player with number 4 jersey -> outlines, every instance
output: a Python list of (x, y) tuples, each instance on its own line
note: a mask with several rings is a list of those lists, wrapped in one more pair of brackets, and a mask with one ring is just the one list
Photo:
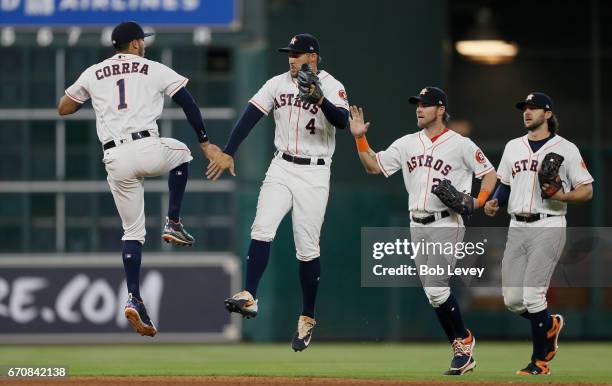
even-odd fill
[[(376, 153), (370, 147), (365, 137), (369, 124), (364, 122), (363, 109), (351, 106), (350, 130), (356, 140), (360, 160), (369, 174), (383, 174), (386, 178), (401, 170), (409, 199), (411, 240), (430, 242), (442, 245), (462, 242), (464, 234), (463, 215), (471, 215), (475, 209), (482, 207), (495, 185), (496, 178), (495, 169), (483, 153), (470, 139), (450, 130), (446, 126), (449, 119), (447, 97), (442, 89), (435, 87), (426, 87), (416, 96), (410, 97), (409, 102), (416, 105), (417, 126), (423, 130), (398, 138), (388, 149)], [(444, 375), (461, 375), (473, 370), (476, 364), (473, 354), (476, 341), (471, 331), (465, 328), (458, 302), (451, 293), (448, 273), (434, 276), (420, 276), (425, 293), (436, 314), (452, 348), (453, 356), (450, 367)], [(421, 273), (421, 267), (454, 267), (457, 259), (454, 254), (435, 253), (415, 255), (415, 263)], [(473, 175), (482, 179), (480, 194), (477, 199), (470, 196)]]
[(318, 39), (309, 34), (300, 34), (293, 37), (288, 46), (278, 50), (288, 54), (289, 70), (268, 80), (250, 100), (247, 108), (236, 125), (224, 150), (208, 167), (208, 177), (216, 180), (227, 168), (233, 174), (233, 156), (242, 140), (246, 137), (254, 125), (265, 115), (272, 114), (275, 122), (274, 155), (259, 194), (256, 216), (252, 226), (250, 247), (248, 251), (245, 289), (224, 301), (228, 311), (239, 313), (246, 317), (254, 317), (258, 311), (256, 293), (259, 281), (267, 265), (271, 244), (281, 221), (288, 212), (292, 212), (293, 231), (303, 298), (303, 306), (291, 347), (296, 351), (303, 351), (310, 343), (315, 322), (314, 310), (320, 270), (319, 239), (329, 193), (331, 158), (334, 152), (336, 128), (343, 129), (347, 127), (349, 106), (343, 85), (326, 71), (318, 70), (320, 60)]

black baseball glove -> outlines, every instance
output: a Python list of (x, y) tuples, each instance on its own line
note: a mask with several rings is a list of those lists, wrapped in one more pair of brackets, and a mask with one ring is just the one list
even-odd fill
[(468, 194), (460, 192), (451, 184), (450, 180), (445, 179), (437, 185), (433, 192), (440, 200), (445, 205), (454, 211), (462, 215), (471, 215), (474, 210), (474, 200), (472, 196)]
[(538, 178), (541, 188), (544, 184), (548, 184), (546, 188), (541, 190), (541, 196), (543, 199), (547, 199), (553, 196), (558, 190), (562, 189), (562, 183), (559, 174), (560, 167), (565, 158), (557, 153), (552, 152), (545, 155), (544, 159), (542, 160), (540, 169), (538, 172)]
[(321, 83), (316, 73), (314, 73), (308, 64), (304, 63), (301, 68), (298, 72), (297, 77), (298, 87), (299, 91), (298, 98), (305, 102), (315, 104), (323, 97), (323, 93), (321, 89)]

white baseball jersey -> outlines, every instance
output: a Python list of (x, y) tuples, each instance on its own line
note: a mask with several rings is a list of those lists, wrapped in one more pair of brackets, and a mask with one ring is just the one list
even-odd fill
[[(269, 79), (251, 99), (250, 103), (267, 115), (274, 108), (275, 132), (275, 138), (274, 143), (277, 150), (296, 156), (315, 157), (332, 157), (335, 147), (335, 128), (325, 117), (320, 107), (313, 104), (302, 102), (297, 96), (299, 92), (296, 79), (292, 78), (289, 71)], [(348, 110), (349, 106), (347, 96), (343, 85), (326, 71), (320, 71), (318, 75), (324, 96), (332, 103), (337, 106)]]
[(188, 80), (163, 64), (136, 55), (119, 53), (85, 70), (74, 84), (65, 90), (65, 94), (74, 101), (81, 104), (92, 97), (92, 104), (96, 114), (96, 123), (98, 138), (104, 144), (110, 140), (123, 138), (132, 133), (147, 130), (159, 135), (156, 120), (160, 118), (163, 109), (164, 95), (173, 96), (179, 89), (187, 84)]
[(470, 193), (472, 184), (472, 173), (478, 178), (495, 169), (481, 150), (469, 139), (451, 130), (446, 130), (433, 141), (429, 139), (423, 130), (398, 139), (387, 149), (376, 154), (377, 162), (383, 174), (387, 177), (402, 169), (405, 186), (409, 196), (409, 210), (419, 212), (438, 212), (449, 209), (431, 192), (441, 180), (448, 179), (457, 190)]
[(542, 146), (537, 152), (533, 153), (528, 141), (528, 136), (526, 135), (512, 140), (506, 144), (498, 170), (498, 177), (502, 183), (510, 186), (511, 190), (508, 205), (508, 214), (532, 214), (541, 213), (555, 215), (565, 215), (567, 211), (567, 204), (559, 201), (541, 198), (541, 187), (538, 180), (538, 171), (541, 167), (540, 162), (548, 153), (552, 152), (562, 155), (564, 159), (559, 171), (564, 191), (567, 192), (581, 185), (591, 183), (595, 181), (587, 169), (579, 150), (574, 144), (558, 135), (556, 135)]

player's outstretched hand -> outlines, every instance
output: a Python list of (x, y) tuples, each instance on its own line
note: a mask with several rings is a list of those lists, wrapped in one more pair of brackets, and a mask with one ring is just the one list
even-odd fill
[(236, 176), (234, 169), (234, 161), (233, 157), (225, 153), (220, 152), (208, 165), (206, 174), (207, 178), (212, 180), (216, 180), (222, 175), (225, 170), (229, 169), (231, 175)]
[(364, 136), (369, 128), (370, 124), (369, 122), (365, 123), (364, 120), (364, 114), (363, 109), (355, 105), (350, 107), (350, 113), (349, 122), (351, 134), (355, 137), (359, 138)]
[(206, 158), (210, 161), (214, 160), (218, 155), (222, 153), (222, 150), (216, 145), (210, 142), (200, 143), (200, 147), (204, 154)]
[(495, 216), (499, 208), (498, 200), (497, 199), (493, 199), (486, 202), (484, 207), (483, 209), (485, 214), (492, 217)]

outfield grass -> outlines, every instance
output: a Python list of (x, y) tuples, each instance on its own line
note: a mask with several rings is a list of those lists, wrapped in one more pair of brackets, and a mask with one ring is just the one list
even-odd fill
[[(20, 365), (41, 366), (60, 365), (69, 366), (71, 375), (88, 376), (191, 375), (322, 377), (395, 379), (416, 380), (450, 380), (440, 375), (450, 363), (450, 350), (447, 344), (375, 344), (369, 343), (335, 344), (314, 342), (309, 349), (301, 353), (294, 353), (288, 344), (168, 345), (146, 345), (128, 346), (106, 345), (74, 346), (0, 346), (0, 365)], [(551, 364), (553, 374), (549, 377), (517, 377), (513, 372), (527, 364), (530, 353), (530, 345), (526, 343), (486, 342), (477, 344), (475, 355), (478, 365), (475, 372), (460, 379), (464, 381), (529, 382), (533, 381), (585, 383), (612, 383), (612, 343), (562, 343), (557, 357)]]

